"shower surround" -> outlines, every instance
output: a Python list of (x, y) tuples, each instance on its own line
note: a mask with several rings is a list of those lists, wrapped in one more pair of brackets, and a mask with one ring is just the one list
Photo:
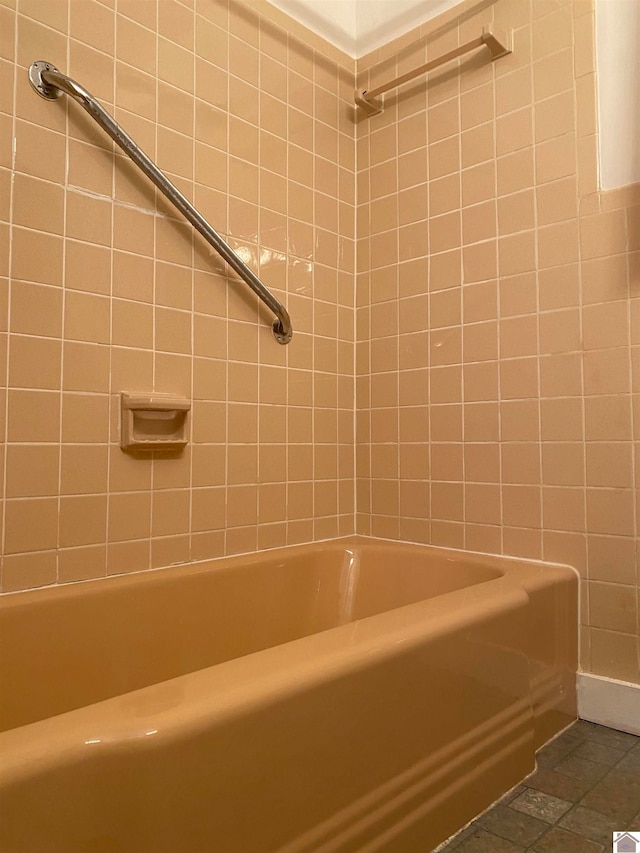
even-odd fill
[[(582, 668), (638, 683), (637, 477), (640, 208), (639, 186), (598, 192), (594, 22), (592, 0), (508, 0), (464, 4), (356, 62), (265, 3), (107, 0), (0, 0), (0, 314), (6, 377), (2, 589), (6, 592), (329, 538), (354, 533), (570, 563), (582, 576)], [(73, 102), (44, 102), (29, 87), (26, 70), (35, 59), (49, 59), (95, 95), (287, 305), (296, 333), (287, 348), (273, 342), (269, 318), (127, 161)], [(181, 393), (193, 399), (190, 446), (175, 457), (131, 458), (119, 449), (117, 400), (120, 391)], [(469, 40), (490, 23), (514, 32), (513, 54), (489, 65), (479, 52), (387, 96), (382, 115), (365, 120), (353, 107), (354, 85), (381, 82)]]

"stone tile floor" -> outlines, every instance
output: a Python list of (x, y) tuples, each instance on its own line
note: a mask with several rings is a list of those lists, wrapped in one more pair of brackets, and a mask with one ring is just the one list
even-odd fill
[(640, 832), (640, 737), (579, 720), (537, 753), (537, 770), (490, 809), (454, 837), (439, 853), (589, 853), (611, 852), (613, 831)]

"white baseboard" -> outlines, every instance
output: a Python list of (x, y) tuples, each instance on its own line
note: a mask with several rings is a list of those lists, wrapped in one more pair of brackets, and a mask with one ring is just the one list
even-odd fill
[(618, 730), (640, 735), (640, 684), (629, 683), (587, 673), (577, 673), (577, 684), (578, 716), (582, 719), (604, 725)]

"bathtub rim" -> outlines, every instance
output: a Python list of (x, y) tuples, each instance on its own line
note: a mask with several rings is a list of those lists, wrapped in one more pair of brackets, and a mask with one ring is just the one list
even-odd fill
[[(169, 565), (76, 580), (23, 589), (0, 592), (0, 610), (17, 596), (28, 594), (33, 595), (59, 590), (69, 590), (76, 587), (118, 580), (124, 583), (126, 579), (131, 578), (131, 583), (147, 575), (155, 577), (159, 573), (174, 571), (184, 573), (206, 571), (206, 566), (214, 568), (223, 567), (225, 563), (242, 559), (252, 564), (261, 562), (262, 558), (280, 552), (301, 553), (305, 550), (321, 551), (323, 546), (331, 545), (347, 547), (350, 542), (355, 546), (370, 544), (399, 545), (407, 548), (424, 550), (429, 553), (458, 555), (462, 561), (467, 557), (480, 558), (483, 565), (487, 560), (489, 568), (495, 563), (508, 563), (571, 569), (580, 584), (582, 577), (577, 569), (571, 564), (534, 558), (498, 554), (396, 539), (358, 534), (350, 534), (345, 536), (262, 549), (257, 551), (241, 552), (222, 556), (169, 564)], [(577, 602), (581, 608), (580, 595)]]

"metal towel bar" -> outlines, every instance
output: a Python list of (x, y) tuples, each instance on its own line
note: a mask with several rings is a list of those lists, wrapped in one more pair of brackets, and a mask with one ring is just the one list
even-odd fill
[(287, 310), (197, 210), (90, 93), (76, 82), (62, 73), (50, 63), (45, 61), (36, 61), (29, 67), (29, 79), (35, 90), (43, 97), (53, 100), (65, 93), (77, 101), (111, 138), (149, 178), (164, 195), (251, 288), (276, 316), (272, 326), (274, 336), (279, 343), (287, 344), (292, 336), (292, 326)]

